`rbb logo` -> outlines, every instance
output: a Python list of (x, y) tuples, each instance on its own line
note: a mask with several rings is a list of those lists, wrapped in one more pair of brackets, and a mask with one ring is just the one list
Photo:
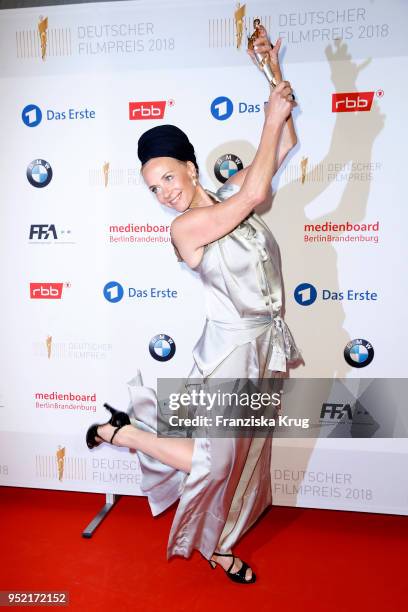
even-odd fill
[(353, 418), (351, 406), (348, 404), (326, 403), (323, 403), (320, 416), (321, 419), (329, 418), (331, 420), (340, 420), (344, 417), (346, 417), (350, 420), (354, 419)]
[(346, 112), (369, 111), (371, 110), (374, 94), (373, 90), (372, 92), (356, 92), (332, 94), (332, 112)]
[(63, 283), (30, 283), (30, 299), (61, 299), (62, 295)]
[(40, 240), (44, 239), (48, 239), (51, 234), (54, 239), (58, 238), (55, 226), (54, 224), (37, 224), (30, 226), (30, 232), (29, 239), (31, 240), (37, 238)]
[(129, 119), (133, 120), (163, 119), (164, 113), (166, 105), (166, 101), (146, 101), (142, 102), (129, 102)]

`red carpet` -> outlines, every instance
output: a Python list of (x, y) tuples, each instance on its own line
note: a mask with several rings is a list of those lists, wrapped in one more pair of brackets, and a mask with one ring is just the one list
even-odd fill
[(237, 550), (253, 567), (259, 577), (257, 583), (251, 586), (237, 585), (228, 580), (220, 567), (214, 572), (197, 552), (189, 561), (179, 558), (167, 562), (165, 556), (166, 544), (174, 508), (153, 520), (145, 498), (123, 497), (90, 540), (83, 539), (80, 533), (104, 503), (103, 495), (2, 487), (0, 491), (0, 518), (3, 553), (0, 576), (0, 590), (70, 591), (70, 603), (67, 609), (82, 611), (140, 610), (157, 611), (209, 611), (259, 610), (331, 612), (370, 611), (404, 612), (408, 609), (407, 596), (408, 521), (406, 517), (290, 508), (272, 508), (242, 540)]

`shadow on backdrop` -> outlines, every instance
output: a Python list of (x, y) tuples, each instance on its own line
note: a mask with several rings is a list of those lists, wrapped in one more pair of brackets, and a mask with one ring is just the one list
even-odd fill
[[(288, 160), (275, 178), (275, 191), (256, 212), (263, 215), (277, 240), (282, 254), (282, 271), (286, 297), (284, 309), (287, 321), (302, 352), (306, 367), (296, 370), (296, 376), (327, 378), (346, 378), (351, 369), (343, 358), (343, 350), (351, 338), (344, 328), (345, 312), (341, 301), (332, 301), (329, 311), (323, 301), (317, 300), (310, 309), (302, 307), (301, 317), (292, 293), (299, 283), (308, 282), (339, 293), (338, 255), (333, 242), (321, 242), (317, 245), (304, 244), (304, 228), (307, 223), (323, 224), (327, 221), (340, 224), (349, 220), (353, 223), (360, 223), (365, 219), (370, 189), (370, 180), (353, 180), (352, 171), (344, 181), (341, 196), (330, 205), (330, 211), (317, 218), (308, 218), (305, 208), (329, 188), (352, 163), (371, 164), (374, 142), (383, 128), (385, 118), (374, 99), (370, 112), (355, 112), (337, 113), (327, 153), (324, 158), (309, 169), (304, 161), (307, 151), (303, 155), (303, 178), (299, 169), (299, 177), (278, 188)], [(336, 40), (333, 46), (326, 46), (325, 54), (330, 67), (333, 92), (358, 92), (357, 77), (371, 63), (371, 57), (359, 64), (353, 62), (347, 46), (342, 40)], [(273, 445), (272, 474), (277, 467), (285, 467), (298, 488), (301, 484), (316, 443), (316, 439), (291, 439), (289, 444), (284, 441)], [(245, 166), (251, 163), (256, 150), (250, 142), (236, 140), (225, 143), (211, 151), (207, 159), (208, 174), (212, 177), (215, 160), (225, 153), (234, 153), (240, 156)], [(281, 500), (284, 505), (296, 506), (298, 498), (296, 494)], [(304, 148), (299, 134), (300, 142), (292, 153)], [(316, 138), (327, 139), (327, 134), (316, 134)], [(323, 166), (324, 172), (316, 172), (316, 166)], [(316, 418), (322, 406), (316, 405)], [(313, 398), (308, 398), (309, 406)]]

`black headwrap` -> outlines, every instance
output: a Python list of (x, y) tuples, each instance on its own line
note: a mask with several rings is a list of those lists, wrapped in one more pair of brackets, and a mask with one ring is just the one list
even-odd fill
[(182, 130), (173, 125), (159, 125), (143, 133), (138, 142), (138, 157), (143, 165), (152, 158), (161, 157), (171, 157), (183, 161), (191, 161), (198, 170), (194, 149), (187, 136)]

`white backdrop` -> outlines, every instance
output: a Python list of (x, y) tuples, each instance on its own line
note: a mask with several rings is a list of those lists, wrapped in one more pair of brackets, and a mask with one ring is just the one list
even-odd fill
[[(89, 453), (83, 438), (89, 424), (106, 420), (103, 401), (125, 409), (129, 401), (127, 383), (140, 367), (146, 384), (155, 388), (157, 377), (183, 377), (191, 367), (191, 349), (201, 332), (204, 316), (201, 284), (195, 274), (177, 262), (169, 241), (170, 212), (161, 209), (141, 182), (136, 151), (139, 134), (160, 122), (176, 124), (186, 131), (196, 148), (202, 184), (214, 190), (220, 185), (213, 170), (218, 157), (229, 154), (250, 164), (260, 135), (268, 84), (243, 51), (235, 49), (234, 1), (159, 2), (116, 2), (0, 11), (0, 28), (2, 147), (2, 204), (1, 245), (3, 258), (1, 336), (3, 341), (0, 398), (0, 484), (139, 495), (140, 474), (136, 456), (106, 445)], [(282, 61), (286, 78), (293, 84), (299, 105), (295, 113), (299, 143), (274, 181), (275, 203), (263, 214), (281, 246), (286, 294), (286, 318), (304, 355), (305, 366), (291, 373), (296, 377), (405, 377), (405, 323), (406, 273), (402, 270), (408, 214), (403, 200), (405, 127), (402, 109), (407, 93), (406, 3), (401, 0), (353, 3), (316, 0), (312, 3), (296, 0), (286, 3), (255, 1), (247, 4), (247, 25), (258, 15), (274, 39), (283, 36)], [(279, 504), (408, 514), (408, 448), (405, 440), (355, 440), (281, 441), (275, 443), (272, 470), (275, 504)], [(364, 369), (349, 367), (342, 354), (347, 343), (362, 337), (374, 347), (374, 360)], [(151, 358), (148, 348), (151, 338), (163, 332), (177, 343), (174, 358), (162, 363)], [(27, 166), (41, 158), (52, 167), (52, 181), (40, 189), (26, 179)], [(129, 103), (143, 103), (136, 108), (156, 108), (165, 102), (163, 118), (129, 120)], [(305, 282), (317, 289), (317, 300), (308, 306), (295, 300), (293, 291)], [(219, 97), (228, 97), (234, 106), (230, 118), (213, 116), (210, 105)], [(370, 110), (332, 112), (333, 94), (339, 94), (340, 109), (373, 98)], [(124, 288), (124, 298), (114, 304), (104, 297), (103, 288), (113, 280)], [(349, 291), (368, 294), (371, 299), (332, 299)], [(51, 289), (63, 289), (60, 299), (33, 298)], [(177, 297), (151, 297), (152, 289), (169, 290)], [(324, 224), (350, 224), (343, 232)], [(45, 34), (42, 59), (39, 22)], [(68, 394), (68, 400), (56, 399), (52, 394)]]

